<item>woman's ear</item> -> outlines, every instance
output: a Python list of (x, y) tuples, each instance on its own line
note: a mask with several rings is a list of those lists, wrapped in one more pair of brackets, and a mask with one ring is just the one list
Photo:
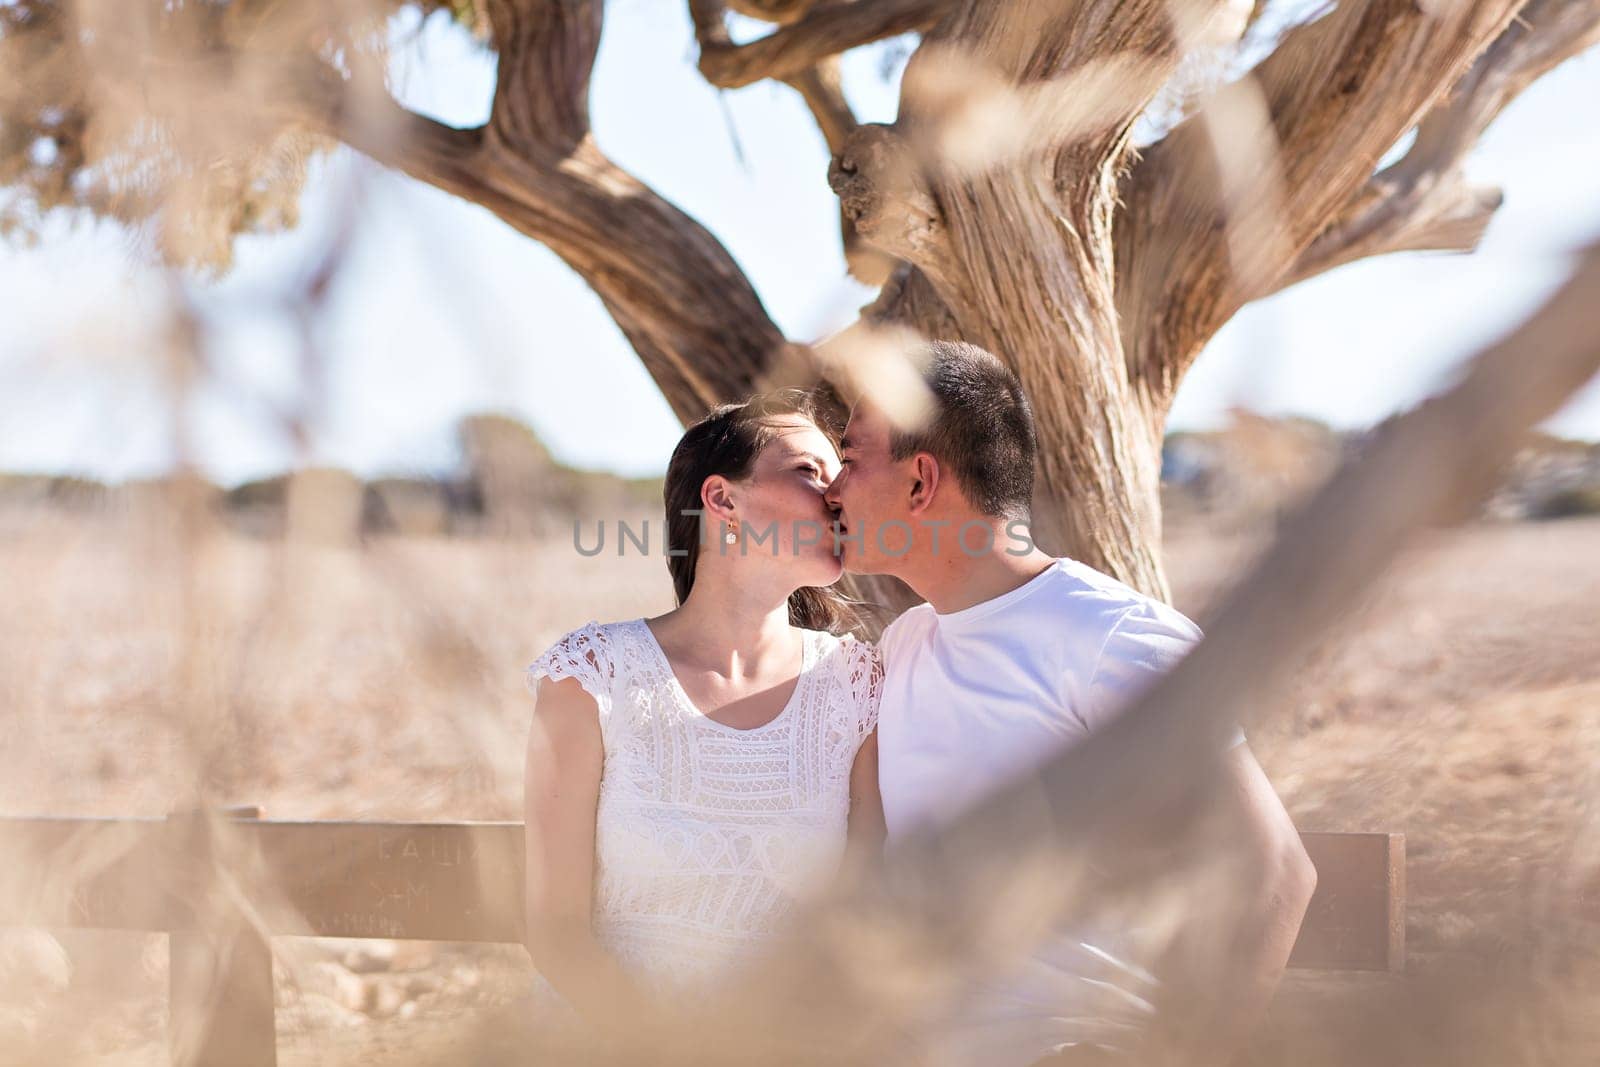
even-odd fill
[(924, 511), (931, 505), (939, 484), (941, 473), (937, 459), (927, 452), (919, 452), (912, 459), (914, 480), (909, 501), (909, 510), (914, 514)]
[(735, 507), (731, 492), (731, 486), (727, 479), (719, 475), (712, 475), (704, 481), (701, 491), (701, 501), (704, 512), (702, 519), (706, 525), (725, 523), (736, 520)]

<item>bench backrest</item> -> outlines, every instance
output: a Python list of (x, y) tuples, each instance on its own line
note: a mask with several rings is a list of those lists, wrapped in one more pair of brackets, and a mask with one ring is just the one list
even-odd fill
[[(239, 916), (195, 914), (186, 902), (219, 897), (199, 892), (197, 881), (217, 867), (233, 872), (260, 921), (272, 935), (521, 943), (524, 830), (521, 823), (269, 822), (248, 808), (234, 813), (237, 833), (213, 839), (195, 813), (144, 819), (0, 818), (0, 848), (10, 861), (0, 868), (0, 924), (167, 931), (173, 934), (173, 1057), (180, 1063), (274, 1064), (270, 949)], [(1404, 964), (1405, 845), (1403, 835), (1378, 833), (1304, 833), (1301, 837), (1318, 871), (1318, 886), (1289, 963), (1293, 967), (1344, 970), (1399, 970)], [(199, 862), (219, 848), (235, 849), (218, 864)], [(201, 1011), (221, 990), (223, 1009)], [(228, 1015), (226, 1029), (210, 1019)]]

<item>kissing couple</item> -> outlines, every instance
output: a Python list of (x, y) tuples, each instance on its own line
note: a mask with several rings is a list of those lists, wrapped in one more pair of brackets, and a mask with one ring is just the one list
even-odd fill
[[(668, 557), (678, 607), (656, 617), (584, 625), (564, 635), (526, 669), (535, 700), (526, 761), (526, 944), (546, 992), (604, 1032), (665, 1001), (701, 995), (772, 945), (801, 900), (821, 892), (851, 863), (871, 863), (901, 837), (945, 823), (991, 792), (1093, 735), (1202, 637), (1183, 613), (1073, 559), (1051, 557), (1027, 537), (1037, 446), (1032, 408), (1016, 376), (1000, 359), (970, 344), (934, 341), (913, 352), (931, 397), (932, 415), (917, 429), (902, 428), (868, 395), (855, 400), (840, 436), (810, 393), (787, 389), (718, 408), (683, 434), (665, 475)], [(1128, 928), (1066, 929), (910, 1029), (903, 1061), (956, 1067), (1117, 1062), (1159, 1030), (1163, 966)], [(1209, 985), (1208, 1038), (1224, 1060), (1242, 1043), (1276, 988), (1315, 884), (1315, 872), (1277, 795), (1237, 729), (1223, 757), (1230, 833), (1253, 866), (1245, 924)], [(833, 588), (844, 572), (895, 576), (924, 600), (887, 625), (876, 644), (858, 638), (860, 605)]]

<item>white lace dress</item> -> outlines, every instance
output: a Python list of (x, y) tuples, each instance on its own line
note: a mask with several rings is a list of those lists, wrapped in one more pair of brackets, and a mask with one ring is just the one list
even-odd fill
[(875, 645), (818, 631), (803, 630), (803, 667), (792, 696), (777, 718), (755, 729), (741, 730), (709, 720), (689, 700), (649, 627), (642, 619), (608, 624), (590, 623), (563, 636), (525, 671), (530, 691), (541, 677), (575, 678), (596, 700), (605, 752), (597, 815), (594, 925), (597, 937), (635, 977), (652, 985), (690, 983), (749, 957), (782, 925), (797, 900), (820, 888), (836, 873), (845, 847), (850, 773), (858, 748), (876, 725), (883, 668)]

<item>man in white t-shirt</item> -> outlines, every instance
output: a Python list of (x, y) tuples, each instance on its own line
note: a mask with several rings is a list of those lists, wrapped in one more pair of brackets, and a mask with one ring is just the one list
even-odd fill
[[(846, 570), (897, 576), (926, 600), (891, 623), (881, 637), (886, 671), (878, 733), (879, 781), (890, 844), (918, 827), (935, 826), (1099, 729), (1200, 639), (1199, 629), (1180, 612), (1074, 560), (1053, 558), (1033, 545), (1027, 531), (1037, 445), (1031, 409), (1015, 375), (990, 353), (965, 343), (935, 342), (916, 351), (934, 402), (934, 418), (915, 432), (898, 431), (878, 402), (858, 399), (842, 442), (843, 469), (828, 491)], [(1134, 1048), (1151, 1032), (1162, 982), (1138, 957), (1128, 930), (1065, 930), (1007, 973), (994, 976), (930, 1037), (936, 1063), (987, 1067), (1076, 1062)], [(1205, 1025), (1213, 1056), (1228, 1057), (1259, 1018), (1278, 982), (1314, 887), (1315, 873), (1287, 813), (1237, 730), (1224, 757), (1240, 841), (1262, 873), (1250, 913), (1259, 915), (1209, 984), (1218, 993)]]

